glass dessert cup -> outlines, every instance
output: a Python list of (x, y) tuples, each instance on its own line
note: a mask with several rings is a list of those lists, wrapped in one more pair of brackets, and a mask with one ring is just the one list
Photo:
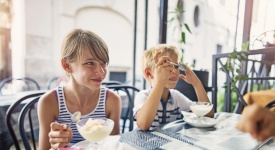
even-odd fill
[(78, 131), (83, 138), (90, 142), (90, 143), (86, 149), (100, 149), (100, 144), (99, 142), (103, 141), (105, 138), (109, 136), (113, 129), (114, 125), (114, 121), (110, 119), (104, 118), (89, 118), (87, 119), (83, 119), (79, 120), (76, 124), (77, 128)]
[(190, 108), (194, 114), (196, 114), (198, 122), (199, 121), (203, 121), (203, 118), (202, 120), (203, 116), (204, 116), (212, 110), (213, 106), (214, 105), (208, 102), (193, 102), (190, 104)]

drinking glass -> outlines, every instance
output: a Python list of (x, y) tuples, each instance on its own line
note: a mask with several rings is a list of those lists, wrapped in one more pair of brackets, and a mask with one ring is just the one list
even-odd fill
[(106, 118), (90, 118), (86, 119), (83, 119), (79, 120), (76, 124), (77, 128), (78, 131), (83, 138), (90, 142), (90, 143), (87, 148), (88, 149), (100, 149), (100, 142), (107, 137), (108, 137), (113, 129), (114, 125), (114, 121), (110, 119)]

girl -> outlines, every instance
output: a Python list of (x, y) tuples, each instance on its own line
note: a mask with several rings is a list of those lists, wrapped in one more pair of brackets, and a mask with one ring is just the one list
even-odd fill
[(60, 86), (53, 90), (48, 92), (41, 97), (38, 104), (38, 114), (40, 127), (39, 132), (39, 149), (45, 149), (67, 147), (84, 140), (78, 132), (75, 123), (72, 123), (69, 127), (67, 126), (71, 121), (70, 117), (74, 112), (79, 111), (81, 112), (81, 119), (95, 117), (108, 118), (114, 121), (115, 123), (114, 127), (111, 133), (113, 135), (120, 133), (120, 127), (119, 123), (121, 110), (121, 104), (120, 97), (115, 93), (101, 86), (101, 83), (105, 78), (109, 61), (109, 57), (107, 45), (105, 43), (99, 36), (92, 32), (79, 29), (74, 29), (65, 39), (62, 47), (61, 62), (62, 68), (65, 70), (68, 76), (68, 81), (64, 86)]

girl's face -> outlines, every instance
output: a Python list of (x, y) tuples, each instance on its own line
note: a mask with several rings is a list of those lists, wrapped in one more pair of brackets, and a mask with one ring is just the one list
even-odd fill
[(71, 63), (72, 71), (72, 75), (78, 84), (85, 86), (92, 89), (98, 89), (106, 76), (107, 70), (107, 64), (105, 64), (102, 62), (101, 62), (94, 58), (88, 50), (84, 50), (83, 54), (82, 55), (79, 60), (75, 60), (77, 61)]

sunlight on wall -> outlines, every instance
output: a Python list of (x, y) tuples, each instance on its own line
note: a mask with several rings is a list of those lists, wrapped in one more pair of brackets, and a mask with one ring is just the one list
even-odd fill
[(14, 9), (11, 34), (11, 38), (12, 44), (11, 42), (12, 48), (12, 71), (13, 77), (20, 77), (24, 76), (25, 72), (25, 67), (24, 62), (26, 46), (25, 29), (25, 1), (18, 0), (14, 0), (13, 5), (13, 11)]

